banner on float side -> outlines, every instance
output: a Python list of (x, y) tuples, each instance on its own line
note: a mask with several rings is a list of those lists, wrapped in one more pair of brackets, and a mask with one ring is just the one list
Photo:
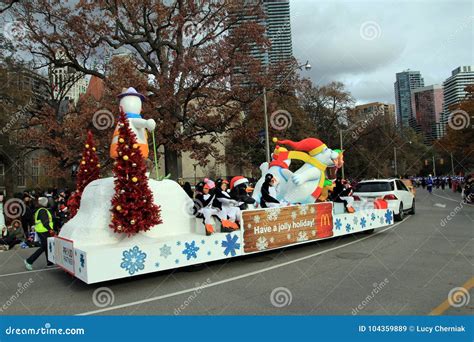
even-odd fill
[(244, 252), (248, 253), (283, 247), (308, 241), (326, 238), (333, 236), (333, 225), (332, 202), (320, 203), (273, 208), (250, 210), (242, 211), (242, 225), (244, 232), (243, 236), (244, 244)]
[(75, 269), (74, 250), (73, 241), (58, 236), (54, 238), (55, 263), (69, 273), (73, 275), (75, 274)]

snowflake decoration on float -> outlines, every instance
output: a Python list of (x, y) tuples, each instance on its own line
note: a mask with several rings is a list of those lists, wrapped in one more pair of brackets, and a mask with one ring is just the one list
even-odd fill
[(195, 245), (195, 241), (193, 241), (190, 243), (185, 242), (185, 248), (182, 253), (182, 254), (186, 255), (187, 259), (188, 260), (190, 260), (192, 258), (197, 258), (197, 252), (200, 248), (196, 246)]
[(179, 241), (177, 241), (176, 244), (177, 246), (181, 246), (181, 242)]
[(351, 230), (351, 225), (350, 224), (346, 224), (346, 232), (350, 232)]
[(312, 230), (311, 232), (312, 236), (315, 236), (316, 234), (316, 230)]
[(298, 233), (297, 240), (299, 242), (307, 241), (308, 239), (307, 233), (305, 231), (301, 231)]
[(297, 215), (296, 211), (292, 211), (291, 213), (291, 217), (294, 221), (296, 219)]
[(159, 268), (160, 267), (160, 263), (158, 262), (156, 262), (155, 265), (156, 268)]
[(257, 241), (256, 246), (258, 250), (264, 250), (268, 248), (268, 242), (266, 238), (262, 236), (260, 237), (259, 237)]
[(384, 217), (380, 216), (379, 218), (380, 224), (384, 224)]
[(391, 210), (387, 209), (387, 211), (385, 213), (385, 220), (387, 224), (391, 224), (392, 220), (392, 214)]
[(171, 255), (171, 247), (165, 244), (159, 249), (160, 251), (160, 256), (166, 258)]
[(358, 217), (356, 216), (354, 216), (353, 220), (353, 224), (356, 225), (357, 225), (358, 221)]
[(82, 252), (80, 255), (80, 263), (82, 268), (86, 267), (85, 266), (85, 260), (84, 255)]
[(126, 270), (131, 275), (132, 275), (139, 271), (144, 269), (145, 265), (144, 265), (147, 254), (141, 251), (138, 246), (134, 246), (134, 247), (128, 250), (123, 251), (122, 264), (121, 262), (120, 267)]
[(335, 221), (336, 230), (340, 230), (342, 226), (342, 223), (340, 219), (338, 217)]
[(258, 224), (260, 221), (260, 216), (256, 215), (253, 217), (253, 219), (254, 223)]
[(299, 208), (299, 214), (302, 215), (306, 215), (308, 210), (308, 209), (307, 205), (300, 205)]
[(236, 235), (227, 234), (226, 236), (226, 240), (223, 240), (221, 245), (224, 249), (224, 253), (227, 257), (230, 253), (231, 257), (236, 255), (236, 250), (240, 250), (240, 243), (236, 242), (238, 241), (238, 236)]
[(365, 217), (364, 217), (362, 218), (361, 219), (360, 224), (362, 228), (365, 228), (367, 223)]
[(376, 217), (375, 213), (372, 213), (371, 218), (372, 221), (375, 221)]
[(277, 220), (281, 209), (277, 207), (273, 208), (271, 208), (266, 210), (267, 218), (267, 220), (272, 221), (273, 221)]

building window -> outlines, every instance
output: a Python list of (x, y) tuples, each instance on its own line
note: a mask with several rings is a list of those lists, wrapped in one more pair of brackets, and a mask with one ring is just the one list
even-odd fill
[(38, 185), (39, 181), (39, 170), (40, 172), (39, 165), (39, 158), (34, 158), (31, 160), (32, 166), (32, 179), (33, 185)]
[(25, 163), (24, 161), (20, 161), (18, 164), (17, 169), (17, 186), (20, 187), (24, 187), (26, 186), (25, 173)]

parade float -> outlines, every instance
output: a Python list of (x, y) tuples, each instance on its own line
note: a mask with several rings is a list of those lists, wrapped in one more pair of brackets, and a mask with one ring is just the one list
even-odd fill
[[(90, 135), (81, 162), (82, 174), (95, 173), (93, 179), (85, 187), (82, 181), (74, 201), (81, 201), (73, 218), (65, 224), (58, 236), (48, 238), (48, 259), (67, 272), (89, 284), (236, 257), (375, 229), (392, 224), (394, 216), (390, 210), (365, 206), (350, 214), (342, 203), (328, 201), (328, 192), (334, 187), (331, 180), (343, 162), (343, 151), (330, 149), (318, 139), (310, 138), (298, 142), (274, 139), (276, 144), (271, 162), (260, 165), (261, 175), (252, 192), (252, 196), (248, 195), (248, 180), (242, 176), (233, 177), (227, 185), (227, 180), (206, 180), (200, 185), (204, 194), (201, 201), (192, 200), (177, 182), (167, 179), (151, 180), (144, 161), (148, 156), (148, 134), (155, 130), (155, 122), (141, 117), (141, 102), (145, 98), (131, 87), (120, 94), (120, 115), (110, 149), (110, 155), (114, 162), (114, 177), (98, 179), (96, 169), (98, 165)], [(290, 171), (291, 160), (299, 160), (305, 162), (298, 170)]]

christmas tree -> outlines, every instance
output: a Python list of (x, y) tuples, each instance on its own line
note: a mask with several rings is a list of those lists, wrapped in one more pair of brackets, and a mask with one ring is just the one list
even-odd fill
[(77, 176), (76, 183), (76, 191), (72, 195), (68, 202), (68, 207), (70, 211), (70, 218), (75, 216), (79, 208), (82, 195), (83, 191), (88, 184), (96, 179), (100, 178), (100, 165), (98, 157), (96, 153), (96, 149), (94, 141), (92, 132), (88, 131), (87, 139), (84, 148)]
[(119, 122), (118, 151), (118, 157), (114, 164), (113, 170), (115, 177), (115, 194), (112, 200), (112, 222), (109, 226), (116, 232), (121, 233), (125, 233), (129, 236), (136, 234), (141, 231), (146, 231), (158, 224), (162, 223), (160, 215), (160, 207), (154, 204), (153, 199), (153, 195), (148, 185), (148, 180), (146, 176), (146, 165), (139, 149), (135, 135), (130, 128), (124, 113), (121, 108)]

